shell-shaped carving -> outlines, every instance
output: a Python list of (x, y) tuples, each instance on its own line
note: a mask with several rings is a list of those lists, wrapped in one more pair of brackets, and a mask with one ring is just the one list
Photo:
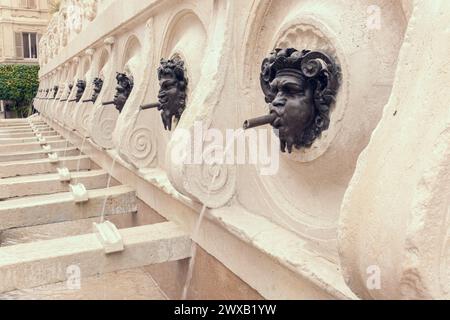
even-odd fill
[(334, 47), (331, 43), (329, 39), (316, 27), (312, 25), (308, 24), (295, 24), (291, 26), (281, 34), (277, 42), (276, 47), (282, 48), (293, 47), (300, 49), (305, 49), (317, 51), (321, 51), (325, 52), (330, 55), (334, 55), (336, 53)]
[(86, 20), (92, 21), (96, 18), (97, 12), (97, 1), (95, 0), (86, 0), (83, 2), (84, 8), (84, 16), (88, 19)]

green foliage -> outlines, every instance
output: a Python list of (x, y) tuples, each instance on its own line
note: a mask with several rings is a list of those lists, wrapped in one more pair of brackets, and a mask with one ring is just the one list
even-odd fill
[(14, 102), (13, 110), (20, 112), (25, 108), (28, 108), (36, 94), (39, 85), (38, 76), (39, 67), (35, 65), (0, 65), (0, 100), (9, 100)]

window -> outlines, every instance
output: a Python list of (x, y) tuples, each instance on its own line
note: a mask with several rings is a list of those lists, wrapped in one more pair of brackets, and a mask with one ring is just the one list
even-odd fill
[(15, 33), (16, 50), (16, 54), (17, 58), (34, 59), (38, 59), (38, 44), (40, 36), (36, 33)]
[(20, 6), (23, 8), (35, 9), (37, 8), (36, 4), (36, 0), (20, 0)]

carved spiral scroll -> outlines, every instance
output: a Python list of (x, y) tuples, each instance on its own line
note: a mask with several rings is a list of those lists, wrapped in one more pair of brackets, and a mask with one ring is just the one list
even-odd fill
[[(202, 164), (189, 164), (185, 166), (185, 187), (191, 193), (202, 203), (211, 208), (218, 208), (226, 205), (234, 195), (236, 182), (236, 167), (232, 165), (228, 165), (220, 162), (212, 160), (211, 162), (205, 162)], [(206, 148), (202, 159), (210, 159), (206, 153), (210, 152), (214, 149)]]
[(148, 166), (152, 163), (156, 156), (157, 151), (155, 142), (151, 130), (145, 126), (141, 125), (134, 129), (131, 134), (128, 140), (128, 146), (129, 156), (133, 162), (139, 167), (144, 167)]
[(106, 141), (110, 141), (112, 136), (112, 132), (114, 131), (116, 123), (116, 120), (112, 118), (103, 118), (100, 122), (99, 128), (100, 127), (99, 133), (100, 132), (101, 132), (103, 136), (103, 137)]
[(81, 115), (81, 125), (82, 129), (88, 132), (89, 124), (90, 115), (88, 111), (87, 113), (88, 110), (84, 110), (86, 111)]

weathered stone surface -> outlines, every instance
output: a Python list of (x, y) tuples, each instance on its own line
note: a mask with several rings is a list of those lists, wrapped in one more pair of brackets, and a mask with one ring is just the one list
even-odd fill
[(67, 168), (71, 171), (83, 170), (89, 170), (91, 167), (91, 161), (87, 156), (60, 157), (60, 163), (53, 163), (48, 158), (29, 160), (22, 160), (7, 162), (0, 162), (0, 178), (5, 178), (19, 176), (33, 175), (37, 174), (56, 173), (58, 168), (62, 166)]
[(413, 1), (412, 14), (399, 60), (399, 64), (391, 98), (366, 150), (361, 154), (356, 171), (348, 187), (342, 207), (340, 220), (340, 256), (344, 275), (350, 287), (363, 299), (450, 299), (450, 183), (450, 110), (448, 104), (450, 97), (449, 83), (450, 47), (450, 2), (445, 0), (431, 1)]
[[(5, 144), (0, 145), (0, 154), (11, 153), (15, 152), (15, 153), (41, 150), (42, 149), (42, 145), (38, 142), (32, 142), (30, 143)], [(53, 150), (54, 149), (63, 148), (68, 147), (66, 141), (61, 139), (57, 139), (59, 140), (48, 142), (47, 144), (51, 146)]]
[[(93, 233), (93, 223), (100, 223), (103, 219), (97, 216), (96, 217), (77, 220), (59, 222), (47, 224), (5, 230), (0, 233), (0, 246), (8, 246), (25, 243), (30, 243), (39, 241), (48, 240)], [(126, 229), (155, 223), (144, 214), (140, 211), (137, 212), (105, 215), (105, 220), (112, 222), (120, 229)], [(167, 221), (159, 221), (158, 223)]]
[[(28, 196), (49, 194), (69, 191), (69, 184), (64, 182), (60, 182), (58, 174), (46, 174), (40, 175), (8, 178), (0, 180), (0, 199), (4, 199)], [(73, 181), (84, 184), (88, 190), (92, 189), (103, 188), (107, 185), (108, 176), (106, 172), (102, 170), (92, 170), (94, 171), (81, 172), (77, 172), (72, 175)]]
[[(31, 160), (36, 159), (44, 159), (48, 158), (48, 151), (46, 151), (41, 148), (33, 151), (16, 151), (11, 153), (9, 152), (0, 154), (0, 162), (23, 161)], [(80, 151), (75, 147), (70, 147), (70, 144), (66, 144), (63, 148), (52, 148), (51, 152), (58, 154), (58, 156), (63, 158), (66, 157), (76, 156), (80, 154)]]
[(172, 222), (157, 224), (120, 230), (126, 249), (122, 252), (105, 256), (103, 247), (97, 239), (95, 234), (84, 235), (0, 248), (0, 293), (21, 289), (26, 289), (67, 280), (69, 267), (77, 266), (84, 277), (144, 266), (152, 264), (184, 259), (190, 256), (191, 241), (188, 235)]
[[(0, 133), (8, 133), (27, 132), (33, 132), (33, 128), (30, 126), (18, 126), (16, 127), (4, 127), (0, 128)], [(37, 130), (41, 131), (45, 131), (51, 129), (49, 125), (47, 124), (41, 124), (43, 125), (38, 125), (34, 127)]]
[(7, 293), (0, 295), (0, 300), (167, 300), (165, 295), (144, 268), (139, 268), (86, 277), (80, 277), (80, 288), (69, 288), (66, 281), (31, 289), (20, 290)]
[[(29, 132), (9, 133), (0, 133), (0, 139), (6, 139), (11, 138), (9, 139), (22, 138), (33, 138), (35, 137), (35, 133), (31, 131)], [(49, 129), (50, 130), (42, 131), (38, 132), (43, 136), (47, 137), (48, 136), (52, 136), (57, 134), (57, 132)]]
[[(32, 143), (36, 142), (39, 139), (36, 136), (34, 137), (11, 138), (0, 138), (0, 145), (6, 145), (25, 144)], [(49, 142), (60, 141), (62, 140), (62, 136), (55, 134), (52, 135), (48, 136), (42, 136), (46, 139), (45, 140)]]
[(104, 203), (105, 205), (105, 215), (114, 215), (132, 212), (136, 212), (137, 208), (135, 192), (130, 188), (126, 186), (117, 186), (107, 189), (89, 190), (89, 201), (81, 205), (74, 203), (71, 193), (60, 193), (8, 200), (0, 202), (0, 231), (12, 228), (16, 228), (54, 223), (58, 222), (83, 219), (101, 216)]

